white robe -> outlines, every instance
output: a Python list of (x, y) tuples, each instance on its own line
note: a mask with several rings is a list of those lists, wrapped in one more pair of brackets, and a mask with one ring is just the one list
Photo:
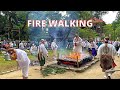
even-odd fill
[(51, 48), (53, 51), (53, 58), (56, 59), (57, 53), (57, 49), (58, 47), (56, 43), (54, 42), (51, 43)]
[(24, 49), (24, 44), (22, 43), (20, 43), (19, 46), (20, 49)]
[(86, 47), (87, 45), (85, 41), (82, 42), (82, 47)]
[(48, 56), (48, 52), (44, 45), (45, 44), (40, 44), (38, 47), (38, 53), (41, 52), (43, 56)]
[(26, 65), (30, 64), (30, 59), (28, 57), (26, 52), (22, 50), (18, 49), (15, 49), (15, 50), (17, 54), (17, 60), (15, 61), (18, 61), (20, 68), (26, 67)]
[[(108, 44), (108, 47), (110, 51), (107, 53), (110, 55), (113, 57), (114, 57), (116, 53), (116, 49), (115, 48), (112, 44)], [(97, 53), (100, 59), (101, 55), (105, 54), (104, 49), (105, 44), (103, 44), (99, 46), (101, 47), (98, 48), (98, 52)]]
[(51, 49), (53, 50), (57, 50), (58, 47), (56, 43), (54, 42), (52, 42), (51, 45)]
[[(73, 45), (74, 43), (73, 50), (73, 51), (78, 53), (82, 53), (82, 39), (79, 37), (77, 41), (76, 36), (73, 40)], [(75, 42), (76, 44), (78, 46), (75, 46)]]
[(85, 42), (86, 44), (87, 50), (89, 48), (89, 44), (91, 44), (87, 41)]
[(35, 46), (31, 46), (30, 50), (31, 54), (36, 55), (37, 55), (37, 47)]
[(116, 46), (120, 43), (117, 41), (116, 41), (112, 44), (115, 46)]
[(13, 48), (13, 44), (14, 43), (10, 42), (10, 47)]
[(94, 41), (93, 43), (89, 43), (88, 47), (92, 49), (93, 48), (95, 48), (97, 51), (98, 47)]

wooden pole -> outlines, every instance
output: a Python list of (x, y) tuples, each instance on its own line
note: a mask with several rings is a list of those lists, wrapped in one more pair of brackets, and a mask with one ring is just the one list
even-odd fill
[(120, 71), (120, 70), (107, 70), (104, 72), (108, 73), (111, 72)]
[(78, 58), (78, 54), (77, 57), (77, 67), (79, 68)]
[(19, 42), (20, 40), (20, 28), (19, 30)]
[(59, 59), (59, 52), (57, 55), (57, 59)]

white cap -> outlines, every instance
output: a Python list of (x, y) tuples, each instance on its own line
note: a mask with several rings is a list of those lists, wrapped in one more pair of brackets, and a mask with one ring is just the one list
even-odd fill
[(41, 40), (40, 42), (44, 42), (46, 40), (42, 39)]

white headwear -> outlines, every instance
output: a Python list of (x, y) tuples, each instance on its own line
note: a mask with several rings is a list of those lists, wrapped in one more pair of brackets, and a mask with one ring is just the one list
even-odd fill
[(40, 43), (42, 43), (46, 40), (43, 39), (41, 39)]
[(54, 39), (53, 42), (56, 42), (56, 39)]
[(42, 39), (41, 38), (41, 42), (46, 40)]

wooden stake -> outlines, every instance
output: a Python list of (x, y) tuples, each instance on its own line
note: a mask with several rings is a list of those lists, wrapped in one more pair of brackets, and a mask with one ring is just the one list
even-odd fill
[(59, 54), (58, 52), (57, 59), (59, 59)]
[(77, 67), (79, 68), (78, 58), (78, 54), (77, 57)]

